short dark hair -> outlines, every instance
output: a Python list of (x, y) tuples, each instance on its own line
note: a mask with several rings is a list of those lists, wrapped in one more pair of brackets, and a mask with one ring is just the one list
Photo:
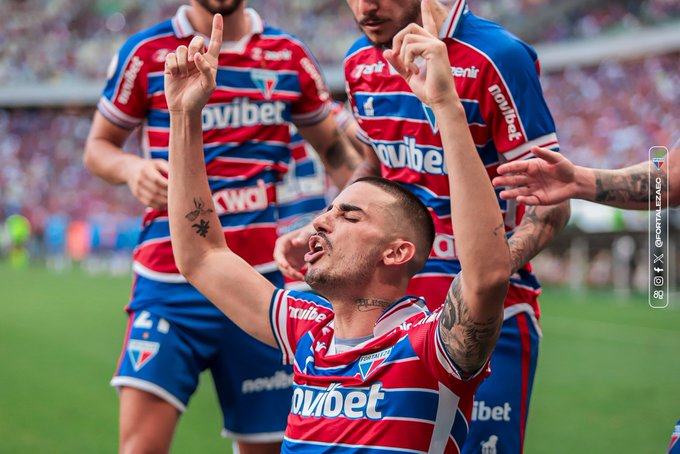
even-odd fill
[(419, 198), (408, 189), (396, 182), (380, 177), (369, 176), (358, 179), (352, 183), (364, 182), (377, 187), (391, 195), (396, 199), (395, 205), (399, 208), (398, 218), (403, 219), (406, 225), (410, 225), (416, 237), (414, 243), (416, 246), (416, 253), (409, 267), (409, 271), (412, 277), (422, 269), (430, 254), (435, 235), (435, 229), (433, 220), (427, 207)]

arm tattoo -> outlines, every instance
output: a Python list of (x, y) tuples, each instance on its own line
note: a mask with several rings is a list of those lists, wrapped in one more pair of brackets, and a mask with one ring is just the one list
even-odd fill
[(512, 267), (511, 273), (513, 273), (520, 269), (544, 248), (564, 227), (568, 220), (568, 211), (565, 212), (562, 205), (538, 208), (531, 206), (527, 206), (520, 225), (508, 242), (511, 257)]
[(188, 219), (188, 220), (192, 222), (200, 215), (204, 215), (209, 214), (213, 212), (211, 208), (205, 209), (205, 204), (201, 198), (195, 198), (193, 199), (195, 210), (193, 210), (184, 216)]
[(325, 151), (325, 159), (331, 169), (338, 169), (349, 163), (346, 152), (347, 141), (343, 140), (342, 133), (336, 128), (333, 133), (333, 140), (332, 142)]
[(383, 310), (391, 304), (389, 301), (382, 300), (376, 299), (362, 299), (356, 299), (357, 309), (358, 311), (363, 312), (369, 311), (378, 310), (378, 309)]
[(449, 355), (464, 372), (471, 374), (477, 371), (486, 361), (494, 347), (499, 334), (503, 320), (501, 316), (495, 316), (482, 320), (475, 319), (470, 313), (469, 309), (464, 300), (462, 292), (462, 276), (458, 275), (453, 282), (446, 297), (440, 320), (440, 331), (444, 345)]
[(192, 228), (193, 226), (196, 230), (196, 233), (202, 237), (206, 237), (210, 227), (209, 221), (204, 221), (206, 220), (201, 219), (199, 223), (192, 224)]
[[(205, 202), (200, 198), (194, 198), (193, 200), (195, 209), (186, 214), (185, 217), (190, 222), (192, 222), (202, 215), (206, 215), (211, 213), (214, 211), (210, 208), (205, 209)], [(202, 237), (206, 237), (210, 227), (209, 221), (202, 219), (198, 222), (192, 224), (192, 227), (196, 229), (196, 233)]]
[(602, 171), (595, 172), (596, 185), (595, 202), (608, 203), (644, 202), (648, 201), (650, 190), (650, 181), (655, 180), (659, 176), (662, 180), (662, 192), (665, 193), (667, 189), (667, 179), (664, 172), (658, 171), (656, 175), (651, 174), (646, 170), (634, 168), (622, 175), (617, 175), (613, 173)]

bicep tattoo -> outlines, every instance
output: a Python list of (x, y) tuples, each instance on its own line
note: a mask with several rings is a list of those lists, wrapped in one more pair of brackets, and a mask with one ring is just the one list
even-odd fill
[(445, 301), (440, 320), (440, 331), (444, 345), (448, 353), (455, 362), (464, 372), (471, 374), (477, 371), (486, 361), (494, 347), (500, 331), (503, 319), (497, 316), (490, 317), (484, 320), (478, 320), (474, 318), (464, 300), (462, 289), (462, 276), (458, 275), (451, 285)]

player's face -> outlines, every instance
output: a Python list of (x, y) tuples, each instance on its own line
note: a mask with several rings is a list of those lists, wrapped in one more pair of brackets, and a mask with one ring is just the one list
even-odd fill
[(374, 44), (378, 46), (391, 46), (392, 39), (399, 31), (409, 24), (414, 22), (418, 22), (420, 18), (420, 0), (346, 0), (354, 15), (355, 19), (362, 30), (369, 40)]
[(308, 265), (306, 281), (311, 287), (323, 294), (342, 289), (362, 288), (373, 279), (374, 273), (381, 260), (384, 249), (390, 239), (388, 206), (395, 200), (390, 195), (369, 184), (360, 182), (351, 185), (341, 192), (326, 212), (320, 215), (312, 222), (317, 233), (310, 238), (309, 251), (304, 258)]
[(229, 16), (240, 7), (244, 0), (194, 0), (212, 14), (221, 14), (224, 16)]

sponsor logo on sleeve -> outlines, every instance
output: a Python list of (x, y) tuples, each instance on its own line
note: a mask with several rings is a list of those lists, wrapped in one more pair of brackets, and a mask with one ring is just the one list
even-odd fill
[(125, 72), (123, 78), (124, 79), (121, 91), (118, 97), (118, 101), (123, 105), (127, 104), (131, 95), (132, 91), (134, 87), (135, 81), (144, 63), (139, 57), (135, 56), (134, 55), (133, 59), (128, 68)]
[(309, 59), (305, 57), (300, 62), (302, 67), (312, 79), (315, 83), (319, 97), (323, 101), (328, 100), (330, 96), (327, 89), (322, 77), (317, 68)]
[(294, 307), (289, 307), (289, 317), (294, 319), (321, 322), (327, 318), (327, 314), (319, 313), (315, 306), (310, 306), (302, 308)]
[(514, 141), (522, 138), (522, 134), (518, 128), (517, 119), (517, 115), (514, 109), (511, 105), (499, 86), (500, 85), (495, 84), (488, 88), (488, 90), (498, 106), (504, 118), (507, 125), (507, 132), (509, 141)]
[(479, 69), (474, 66), (468, 67), (461, 67), (451, 66), (451, 72), (454, 77), (462, 77), (467, 78), (476, 79), (479, 72)]

